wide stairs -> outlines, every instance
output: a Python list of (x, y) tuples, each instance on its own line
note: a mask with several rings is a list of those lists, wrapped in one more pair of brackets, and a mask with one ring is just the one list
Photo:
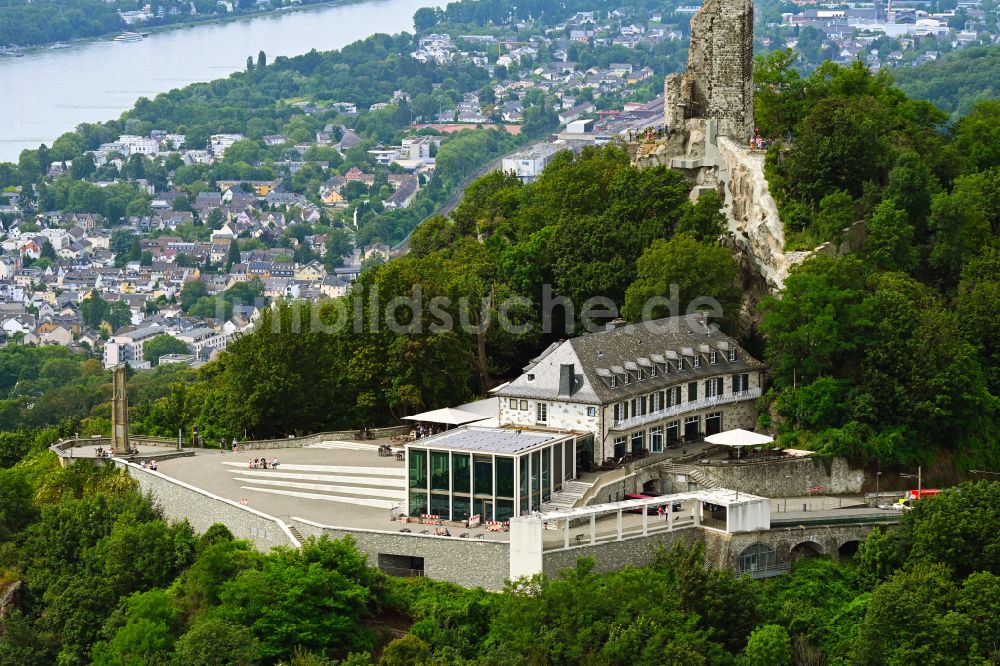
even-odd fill
[(576, 504), (594, 484), (581, 481), (568, 481), (563, 484), (562, 490), (552, 494), (550, 500), (542, 504), (541, 509), (543, 512), (573, 508)]
[(718, 484), (714, 483), (707, 475), (695, 466), (686, 464), (670, 463), (660, 463), (661, 473), (666, 473), (676, 475), (685, 475), (690, 481), (694, 481), (700, 489), (718, 488)]

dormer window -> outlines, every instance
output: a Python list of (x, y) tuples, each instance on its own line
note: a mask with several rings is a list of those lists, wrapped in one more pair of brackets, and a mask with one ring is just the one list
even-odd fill
[(709, 353), (709, 363), (713, 365), (717, 363), (717, 352), (713, 351)]
[(654, 364), (650, 369), (650, 377), (656, 377), (658, 374), (658, 367)]
[(645, 378), (644, 370), (640, 369), (638, 370), (637, 371), (637, 380), (642, 382)]
[(700, 366), (700, 356), (695, 356), (693, 360), (693, 367), (695, 368), (699, 368)]
[(613, 375), (610, 378), (610, 386), (612, 389), (617, 388), (618, 383), (617, 380), (617, 376)]
[(736, 361), (737, 359), (737, 353), (736, 349), (730, 349), (728, 353), (728, 360), (731, 361)]
[(630, 383), (630, 376), (628, 372), (626, 371), (624, 375), (624, 384), (627, 385)]
[(684, 369), (684, 359), (682, 358), (677, 360), (677, 370), (679, 371), (683, 371)]
[(527, 381), (534, 381), (535, 377), (536, 376), (532, 373), (528, 373), (530, 374), (527, 374)]

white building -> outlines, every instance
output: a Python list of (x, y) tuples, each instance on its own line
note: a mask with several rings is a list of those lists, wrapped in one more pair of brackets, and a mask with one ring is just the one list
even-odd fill
[(148, 368), (150, 363), (144, 359), (144, 344), (154, 337), (167, 332), (165, 328), (157, 323), (135, 330), (110, 337), (104, 346), (104, 355), (103, 362), (106, 369), (125, 363), (135, 368)]
[(429, 160), (431, 157), (431, 152), (434, 141), (433, 137), (427, 136), (414, 136), (404, 138), (401, 143), (399, 154), (399, 159), (420, 160)]
[(502, 162), (502, 170), (507, 173), (511, 173), (526, 183), (532, 182), (538, 178), (557, 152), (566, 146), (550, 144), (535, 147), (504, 158)]
[(578, 337), (551, 346), (517, 378), (493, 393), (500, 398), (498, 423), (502, 426), (592, 433), (592, 442), (577, 443), (585, 458), (580, 464), (599, 465), (607, 460), (662, 452), (668, 447), (734, 428), (754, 429), (756, 421), (755, 401), (760, 395), (763, 364), (750, 356), (732, 339), (707, 324), (702, 315), (696, 314), (657, 320)]
[(225, 332), (220, 332), (208, 327), (201, 327), (179, 332), (172, 332), (171, 335), (177, 339), (187, 344), (189, 348), (196, 356), (200, 356), (203, 351), (220, 350), (226, 348), (229, 337)]
[(237, 141), (241, 140), (245, 137), (241, 134), (217, 134), (210, 137), (209, 145), (210, 151), (218, 160), (224, 157), (225, 151)]
[(121, 135), (116, 143), (126, 147), (126, 154), (130, 157), (137, 154), (150, 156), (154, 156), (158, 153), (159, 147), (159, 142), (151, 138), (132, 135)]

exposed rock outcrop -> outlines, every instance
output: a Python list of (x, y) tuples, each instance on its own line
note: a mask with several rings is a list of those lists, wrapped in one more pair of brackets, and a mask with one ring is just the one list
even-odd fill
[(719, 137), (717, 141), (719, 155), (724, 165), (721, 178), (725, 184), (726, 211), (729, 222), (729, 230), (738, 245), (743, 248), (766, 281), (770, 289), (777, 290), (781, 288), (790, 268), (805, 259), (809, 252), (784, 252), (784, 229), (764, 174), (764, 153), (751, 151), (726, 137)]

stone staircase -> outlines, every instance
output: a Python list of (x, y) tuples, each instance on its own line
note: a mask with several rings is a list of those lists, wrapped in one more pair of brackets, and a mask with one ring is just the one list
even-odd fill
[(580, 481), (568, 481), (563, 484), (563, 489), (553, 494), (548, 502), (542, 504), (541, 511), (550, 511), (566, 509), (574, 507), (577, 503), (594, 484)]
[(668, 463), (662, 463), (660, 466), (662, 472), (678, 475), (686, 475), (690, 481), (694, 481), (700, 489), (716, 488), (718, 485), (710, 480), (708, 476), (695, 466), (686, 464)]
[(289, 524), (288, 527), (289, 532), (294, 536), (296, 540), (298, 540), (300, 544), (306, 540), (303, 536), (295, 526)]

